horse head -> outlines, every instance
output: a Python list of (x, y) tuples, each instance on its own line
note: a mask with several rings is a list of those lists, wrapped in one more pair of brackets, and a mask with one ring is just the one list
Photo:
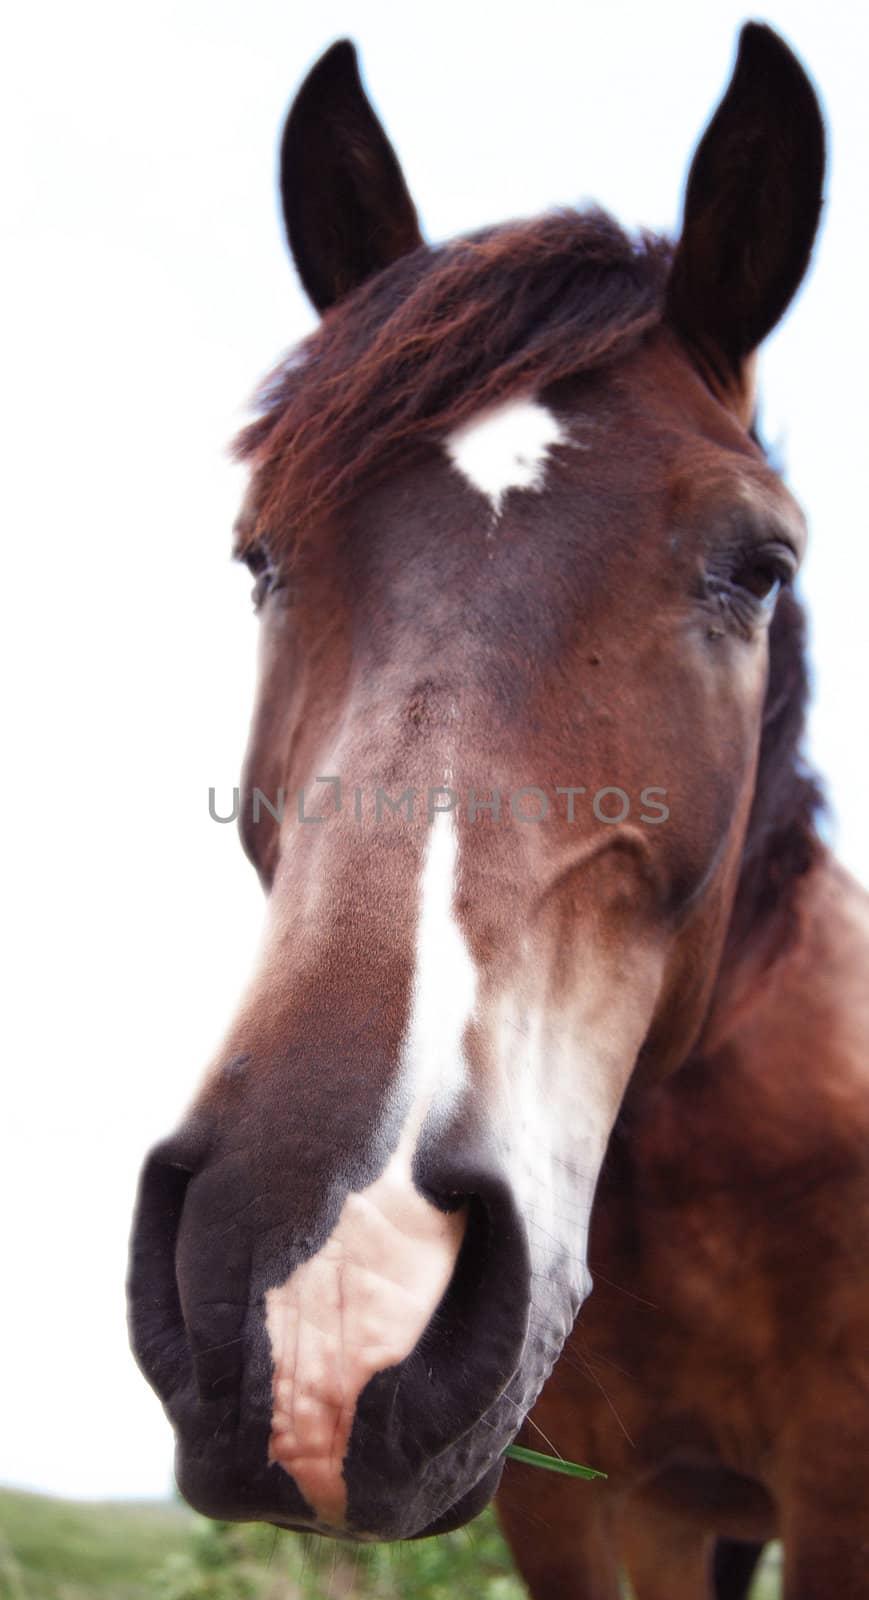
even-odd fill
[(766, 27), (745, 28), (731, 83), (693, 158), (679, 242), (629, 238), (605, 213), (558, 214), (428, 248), (395, 155), (364, 93), (350, 44), (338, 43), (315, 66), (292, 107), (282, 143), (281, 191), (291, 253), (322, 322), (300, 351), (271, 377), (238, 447), (251, 472), (236, 545), (256, 576), (261, 626), (260, 684), (244, 778), (243, 840), (267, 891), (267, 927), (259, 963), (232, 1028), (179, 1132), (153, 1151), (144, 1167), (131, 1253), (130, 1300), (134, 1351), (176, 1428), (180, 1489), (203, 1512), (365, 1539), (414, 1537), (465, 1523), (493, 1495), (507, 1448), (551, 1370), (591, 1285), (585, 1250), (595, 1186), (612, 1128), (630, 1085), (655, 1082), (682, 1064), (703, 1027), (733, 908), (755, 782), (772, 632), (804, 550), (804, 519), (752, 436), (754, 351), (783, 315), (807, 268), (822, 197), (823, 133), (814, 93), (793, 55)]

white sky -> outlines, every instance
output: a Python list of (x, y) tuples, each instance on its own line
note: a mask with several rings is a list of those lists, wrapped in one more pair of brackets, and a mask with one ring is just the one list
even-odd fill
[[(313, 58), (339, 35), (351, 34), (431, 238), (594, 196), (627, 223), (673, 228), (689, 157), (729, 73), (741, 5), (617, 0), (592, 7), (569, 0), (438, 0), (436, 7), (253, 0), (153, 0), (147, 5), (57, 1), (14, 9), (0, 66), (3, 409), (7, 561), (1, 632), (8, 711), (4, 896), (8, 917), (7, 1106), (0, 1137), (4, 1261), (2, 1481), (83, 1496), (164, 1494), (170, 1484), (170, 1431), (127, 1351), (123, 1301), (126, 1242), (137, 1169), (147, 1144), (173, 1127), (226, 1023), (249, 964), (261, 917), (261, 896), (232, 829), (208, 821), (207, 786), (228, 795), (237, 776), (252, 699), (254, 637), (247, 576), (227, 560), (240, 479), (222, 454), (255, 381), (312, 323), (283, 251), (273, 176), (284, 106)], [(824, 96), (833, 144), (828, 216), (812, 279), (763, 363), (765, 433), (782, 445), (814, 535), (803, 587), (812, 611), (817, 688), (811, 747), (830, 783), (843, 858), (869, 880), (869, 771), (861, 684), (869, 668), (864, 460), (867, 454), (867, 22), (852, 0), (780, 3), (764, 13), (802, 54)]]

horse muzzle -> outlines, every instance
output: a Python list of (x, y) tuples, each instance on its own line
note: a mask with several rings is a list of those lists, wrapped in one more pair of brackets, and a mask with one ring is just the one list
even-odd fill
[(176, 1433), (176, 1473), (183, 1496), (205, 1515), (230, 1520), (258, 1520), (350, 1538), (396, 1540), (447, 1530), (476, 1516), (497, 1488), (503, 1455), (556, 1358), (577, 1306), (573, 1302), (545, 1329), (534, 1319), (529, 1238), (509, 1183), (493, 1163), (454, 1140), (411, 1154), (402, 1141), (376, 1180), (358, 1190), (328, 1191), (319, 1215), (295, 1221), (264, 1213), (254, 1170), (213, 1146), (203, 1159), (189, 1133), (155, 1148), (143, 1169), (132, 1240), (128, 1289), (131, 1339), (139, 1365), (160, 1396)]

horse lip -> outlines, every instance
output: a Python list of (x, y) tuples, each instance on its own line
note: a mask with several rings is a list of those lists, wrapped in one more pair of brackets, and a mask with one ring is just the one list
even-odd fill
[[(448, 1508), (418, 1530), (400, 1534), (401, 1539), (418, 1540), (449, 1532), (466, 1525), (484, 1509), (497, 1490), (504, 1467), (503, 1454), (487, 1469), (476, 1483), (462, 1493)], [(315, 1521), (297, 1521), (271, 1514), (266, 1520), (271, 1525), (286, 1531), (311, 1534), (361, 1546), (382, 1542), (381, 1535), (349, 1526), (337, 1529)]]
[[(245, 1462), (237, 1461), (237, 1432), (228, 1418), (223, 1439), (215, 1442), (212, 1428), (214, 1407), (210, 1408), (209, 1424), (205, 1428), (202, 1410), (189, 1389), (174, 1418), (176, 1431), (176, 1475), (183, 1497), (202, 1514), (222, 1520), (258, 1520), (288, 1531), (304, 1533), (360, 1545), (388, 1541), (420, 1539), (462, 1527), (482, 1511), (496, 1492), (505, 1462), (503, 1450), (481, 1471), (480, 1476), (419, 1527), (413, 1516), (415, 1489), (412, 1483), (406, 1499), (400, 1492), (390, 1497), (392, 1509), (399, 1511), (399, 1520), (380, 1530), (367, 1528), (358, 1512), (355, 1520), (351, 1508), (346, 1523), (339, 1527), (321, 1521), (306, 1501), (292, 1475), (281, 1470), (279, 1480), (272, 1476), (276, 1468), (262, 1465), (263, 1441), (249, 1440)], [(450, 1454), (474, 1425), (438, 1453), (441, 1458)], [(211, 1448), (207, 1465), (201, 1453), (202, 1437), (210, 1436)], [(289, 1501), (284, 1510), (274, 1504), (275, 1486)], [(189, 1422), (195, 1418), (195, 1427), (188, 1429)], [(401, 1515), (408, 1517), (402, 1526)]]
[[(427, 1459), (421, 1479), (381, 1485), (380, 1504), (388, 1503), (391, 1512), (410, 1513), (424, 1495), (425, 1476), (432, 1468), (441, 1467), (439, 1478), (440, 1493), (431, 1493), (432, 1513), (421, 1526), (415, 1526), (410, 1516), (404, 1526), (392, 1520), (379, 1533), (367, 1536), (391, 1541), (422, 1538), (463, 1526), (486, 1507), (497, 1489), (506, 1460), (504, 1452), (524, 1419), (525, 1409), (502, 1424), (501, 1440), (493, 1457), (489, 1454), (490, 1429), (497, 1427), (498, 1406), (505, 1401), (513, 1408), (509, 1393), (511, 1385), (521, 1369), (516, 1371), (486, 1409)], [(348, 1498), (348, 1528), (365, 1536), (366, 1513), (352, 1493)], [(468, 1469), (466, 1442), (485, 1437), (486, 1444), (478, 1459), (475, 1478)]]
[(277, 1514), (270, 1514), (262, 1519), (268, 1524), (284, 1531), (306, 1534), (313, 1534), (319, 1537), (333, 1539), (339, 1542), (363, 1546), (382, 1542), (377, 1534), (369, 1534), (351, 1527), (336, 1528), (315, 1519), (304, 1521), (284, 1518)]
[(465, 1525), (482, 1512), (497, 1491), (504, 1466), (504, 1457), (502, 1453), (471, 1488), (467, 1490), (445, 1511), (416, 1533), (405, 1535), (409, 1539), (416, 1540), (452, 1531)]

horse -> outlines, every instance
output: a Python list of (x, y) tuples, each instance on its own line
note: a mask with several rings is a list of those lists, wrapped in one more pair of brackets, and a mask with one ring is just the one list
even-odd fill
[[(235, 449), (250, 471), (234, 549), (254, 575), (261, 634), (258, 695), (243, 776), (240, 833), (268, 897), (263, 949), (236, 1017), (178, 1129), (145, 1159), (131, 1241), (128, 1293), (132, 1349), (173, 1424), (179, 1490), (203, 1514), (360, 1541), (419, 1538), (464, 1525), (493, 1498), (535, 1600), (615, 1597), (624, 1566), (640, 1600), (743, 1596), (763, 1541), (784, 1538), (786, 1600), (863, 1594), (869, 1493), (854, 1468), (869, 1432), (861, 1263), (866, 1235), (866, 901), (820, 842), (818, 784), (800, 756), (806, 685), (803, 612), (792, 587), (807, 539), (804, 514), (764, 454), (755, 429), (755, 353), (788, 307), (808, 267), (822, 204), (825, 131), (814, 90), (793, 53), (771, 29), (745, 26), (729, 86), (692, 159), (678, 241), (630, 236), (604, 211), (558, 212), (429, 247), (392, 145), (364, 92), (353, 45), (341, 40), (316, 63), (291, 105), (281, 144), (280, 189), (289, 248), (320, 325), (265, 383)], [(508, 1462), (511, 1441), (544, 1437), (609, 1475), (581, 1486)]]

